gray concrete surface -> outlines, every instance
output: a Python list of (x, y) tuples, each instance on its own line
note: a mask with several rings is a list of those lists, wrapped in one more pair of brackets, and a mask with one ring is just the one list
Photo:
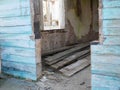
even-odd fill
[(91, 90), (91, 86), (89, 85), (91, 85), (90, 81), (91, 83), (91, 78), (90, 67), (87, 68), (79, 72), (73, 76), (68, 78), (69, 77), (62, 76), (61, 74), (53, 73), (55, 72), (50, 72), (46, 71), (44, 72), (45, 74), (41, 79), (36, 82), (29, 81), (13, 78), (10, 77), (5, 79), (0, 79), (0, 90)]

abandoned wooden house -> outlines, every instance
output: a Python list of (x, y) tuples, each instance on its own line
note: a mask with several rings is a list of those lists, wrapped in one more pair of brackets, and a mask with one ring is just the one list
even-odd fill
[(90, 55), (90, 42), (91, 44), (91, 60), (92, 70), (91, 68), (92, 76), (92, 90), (120, 90), (120, 70), (119, 68), (120, 64), (119, 59), (120, 61), (120, 30), (119, 32), (120, 26), (120, 0), (11, 0), (0, 0), (0, 62), (1, 62), (0, 66), (2, 73), (28, 79), (36, 80), (42, 76), (42, 71), (43, 63), (53, 69), (57, 70), (67, 76), (70, 76), (79, 71), (90, 64), (90, 60), (88, 56)]

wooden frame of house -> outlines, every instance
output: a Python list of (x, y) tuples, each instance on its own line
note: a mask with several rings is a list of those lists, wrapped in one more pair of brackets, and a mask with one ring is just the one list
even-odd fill
[[(30, 79), (35, 80), (36, 80), (42, 75), (42, 71), (41, 56), (43, 52), (41, 54), (41, 51), (50, 51), (53, 49), (59, 48), (64, 46), (68, 44), (73, 44), (77, 42), (77, 40), (80, 41), (85, 41), (96, 40), (93, 36), (97, 35), (96, 34), (95, 30), (91, 31), (91, 29), (97, 29), (94, 27), (97, 27), (96, 22), (96, 17), (91, 19), (93, 13), (96, 13), (96, 10), (94, 10), (96, 3), (92, 0), (93, 1), (91, 4), (90, 0), (83, 0), (83, 2), (78, 0), (66, 0), (65, 3), (66, 7), (67, 6), (65, 14), (66, 14), (66, 30), (60, 30), (40, 31), (43, 27), (43, 22), (42, 15), (43, 15), (41, 11), (42, 7), (42, 0), (11, 0), (13, 1), (7, 0), (1, 0), (0, 3), (0, 11), (3, 13), (0, 13), (0, 56), (2, 60), (2, 72), (12, 75)], [(120, 0), (99, 0), (99, 41), (97, 42), (93, 42), (91, 45), (91, 52), (92, 74), (92, 90), (116, 90), (120, 89), (120, 70), (119, 68), (120, 64), (119, 59), (120, 61), (120, 30), (119, 32), (120, 26)], [(42, 43), (41, 41), (42, 38)]]
[[(0, 13), (0, 48), (2, 64), (2, 72), (10, 75), (14, 75), (14, 76), (36, 80), (41, 76), (42, 72), (41, 57), (43, 53), (45, 54), (47, 53), (43, 51), (47, 51), (49, 52), (67, 45), (76, 43), (77, 39), (76, 40), (77, 37), (82, 38), (82, 36), (87, 35), (88, 36), (90, 25), (87, 29), (86, 27), (87, 31), (82, 32), (79, 30), (83, 29), (87, 24), (85, 26), (83, 21), (82, 23), (84, 26), (81, 28), (79, 28), (79, 22), (77, 17), (79, 17), (76, 15), (82, 16), (80, 15), (74, 11), (80, 9), (81, 11), (80, 7), (75, 7), (77, 6), (73, 5), (72, 10), (69, 6), (71, 5), (65, 5), (69, 8), (70, 8), (69, 12), (63, 12), (68, 14), (67, 15), (71, 14), (76, 20), (75, 20), (70, 17), (66, 18), (69, 28), (66, 28), (66, 30), (61, 29), (55, 30), (50, 30), (46, 31), (42, 30), (43, 28), (43, 18), (41, 18), (43, 14), (42, 11), (42, 0), (13, 0), (12, 2), (9, 0), (1, 0), (0, 3), (0, 11), (3, 13)], [(77, 4), (77, 1), (71, 1), (71, 3), (65, 3), (67, 4)], [(90, 2), (89, 0), (88, 6), (90, 12)], [(71, 27), (74, 27), (75, 31), (70, 29), (72, 29)], [(76, 24), (72, 22), (74, 20), (74, 22), (77, 21), (77, 24)], [(79, 33), (77, 32), (81, 32), (79, 35), (74, 35), (77, 34)], [(91, 14), (88, 18), (89, 20), (90, 18)], [(90, 20), (88, 24), (92, 22)], [(42, 38), (42, 42), (41, 44), (41, 40)], [(70, 25), (73, 24), (73, 26)], [(86, 18), (88, 17), (83, 17)]]

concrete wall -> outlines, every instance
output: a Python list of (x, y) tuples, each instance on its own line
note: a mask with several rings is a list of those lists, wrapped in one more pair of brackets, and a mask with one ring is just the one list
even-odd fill
[[(73, 34), (75, 35), (79, 42), (80, 41), (84, 41), (84, 42), (93, 40), (98, 39), (97, 35), (98, 29), (98, 25), (96, 24), (95, 23), (93, 27), (93, 16), (95, 17), (99, 16), (97, 14), (97, 12), (93, 14), (93, 9), (94, 11), (98, 9), (96, 5), (97, 5), (98, 2), (90, 2), (93, 0), (66, 0), (66, 30), (68, 31), (68, 35), (69, 37), (69, 32), (72, 32), (70, 31), (74, 32)], [(70, 29), (69, 31), (69, 27), (72, 27), (71, 31)], [(69, 40), (69, 38), (66, 39)], [(92, 28), (94, 27), (95, 29)], [(94, 5), (94, 9), (93, 7)]]
[(41, 32), (42, 36), (42, 52), (44, 52), (54, 49), (62, 47), (66, 45), (74, 44), (80, 42), (85, 42), (94, 40), (98, 39), (98, 10), (97, 12), (98, 8), (98, 0), (93, 0), (91, 3), (91, 0), (65, 0), (65, 21), (66, 19), (65, 29), (60, 31), (61, 30), (47, 31)]
[(63, 30), (51, 30), (49, 31), (43, 31), (41, 32), (42, 40), (42, 53), (43, 53), (59, 48), (65, 46), (65, 36), (66, 32)]

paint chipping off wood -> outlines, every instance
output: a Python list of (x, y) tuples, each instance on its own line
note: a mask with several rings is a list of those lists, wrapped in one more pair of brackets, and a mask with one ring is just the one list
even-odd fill
[[(0, 13), (0, 49), (1, 47), (0, 51), (2, 63), (2, 72), (8, 74), (13, 75), (19, 77), (26, 78), (30, 79), (35, 80), (38, 78), (37, 75), (37, 68), (38, 68), (37, 64), (38, 58), (40, 59), (39, 62), (40, 62), (41, 58), (36, 55), (36, 51), (37, 49), (39, 50), (37, 53), (41, 51), (40, 49), (36, 48), (36, 45), (38, 48), (38, 44), (41, 42), (36, 43), (34, 40), (31, 40), (31, 37), (33, 33), (32, 30), (32, 24), (30, 6), (30, 1), (28, 0), (13, 0), (12, 2), (9, 0), (1, 0), (0, 3), (0, 11), (4, 13)], [(41, 67), (40, 65), (39, 69)], [(37, 58), (37, 61), (36, 60)]]
[(119, 21), (120, 15), (119, 16), (120, 10), (120, 1), (118, 0), (99, 0), (100, 2), (100, 6), (99, 10), (100, 14), (99, 13), (100, 21), (100, 28), (99, 26), (100, 32), (100, 43), (94, 44), (91, 45), (91, 54), (92, 70), (91, 68), (92, 76), (92, 90), (119, 90), (120, 88), (120, 67), (119, 69), (120, 65), (120, 34), (119, 36), (120, 30), (120, 19)]

